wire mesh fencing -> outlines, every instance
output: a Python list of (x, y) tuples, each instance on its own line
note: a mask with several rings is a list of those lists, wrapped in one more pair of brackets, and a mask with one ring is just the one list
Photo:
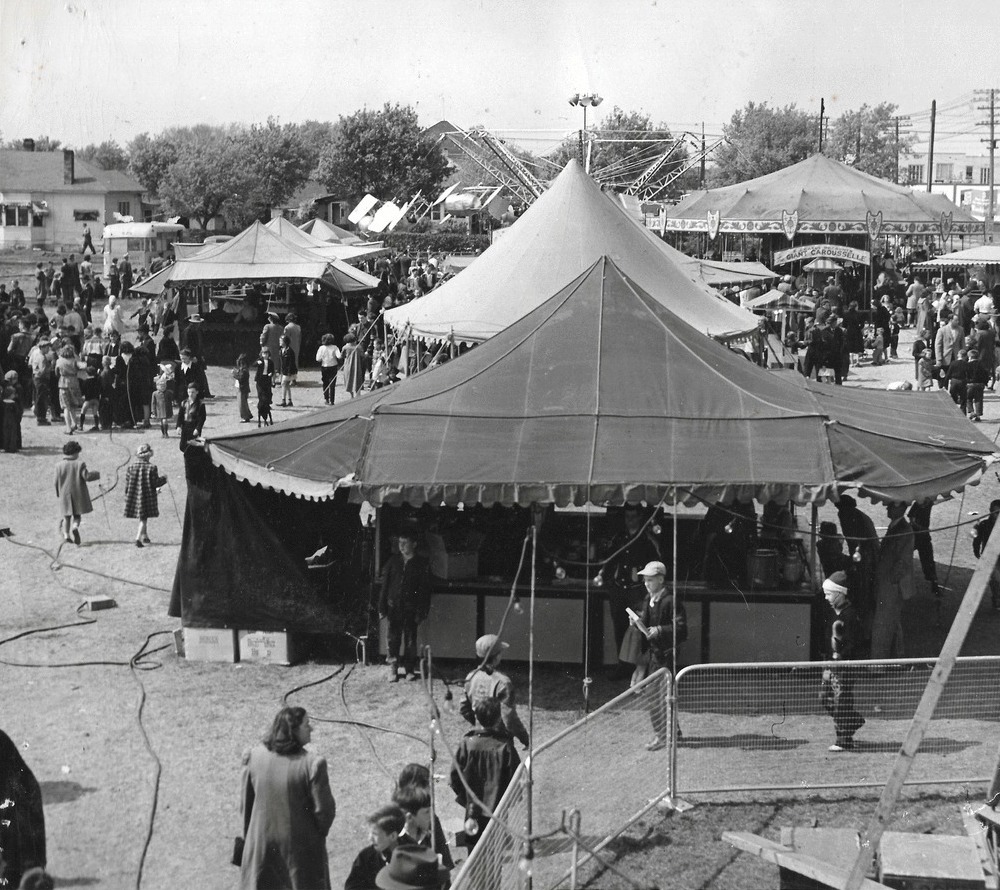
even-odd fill
[[(451, 886), (456, 890), (517, 890), (526, 886), (529, 873), (533, 890), (569, 885), (570, 875), (600, 854), (603, 849), (669, 793), (670, 748), (647, 749), (647, 744), (666, 730), (671, 686), (670, 672), (660, 670), (535, 749), (531, 769), (531, 820), (528, 816), (528, 770), (523, 763), (485, 830)], [(533, 838), (529, 857), (528, 834)]]
[[(676, 753), (676, 790), (677, 795), (744, 790), (778, 790), (878, 786), (886, 782), (922, 695), (933, 674), (934, 659), (907, 659), (890, 661), (718, 664), (696, 665), (679, 671), (676, 682), (678, 724), (682, 733)], [(988, 781), (995, 761), (1000, 705), (1000, 657), (958, 658), (921, 745), (906, 784), (962, 784)]]

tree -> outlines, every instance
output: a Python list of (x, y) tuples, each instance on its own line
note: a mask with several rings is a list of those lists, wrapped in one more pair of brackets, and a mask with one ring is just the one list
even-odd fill
[(409, 106), (391, 105), (387, 102), (380, 111), (363, 109), (339, 120), (333, 140), (321, 151), (317, 175), (330, 191), (350, 201), (357, 201), (368, 192), (385, 200), (406, 200), (418, 191), (428, 194), (436, 191), (448, 174), (448, 161), (433, 140), (423, 134), (415, 111)]
[(226, 217), (235, 226), (243, 228), (255, 219), (267, 216), (271, 208), (280, 205), (306, 182), (315, 163), (315, 154), (306, 147), (299, 129), (294, 125), (281, 126), (270, 117), (265, 125), (256, 125), (233, 136), (232, 149), (238, 159), (234, 192), (223, 208)]
[(898, 105), (884, 102), (873, 107), (863, 104), (860, 109), (845, 112), (831, 124), (824, 153), (872, 175), (891, 181), (897, 181), (899, 162), (899, 157), (910, 155), (916, 134), (901, 132), (897, 151), (895, 124), (894, 117)]
[(103, 170), (116, 170), (125, 171), (129, 169), (129, 158), (127, 152), (114, 140), (107, 140), (99, 144), (90, 144), (76, 151), (77, 157), (93, 163)]
[(151, 195), (159, 195), (160, 187), (171, 164), (176, 161), (178, 154), (178, 145), (167, 132), (154, 137), (146, 133), (139, 134), (128, 145), (129, 170)]
[(818, 125), (817, 117), (799, 109), (793, 104), (780, 108), (773, 108), (764, 103), (749, 102), (745, 108), (734, 113), (729, 123), (722, 128), (725, 141), (715, 153), (715, 165), (711, 175), (712, 186), (720, 186), (748, 180), (778, 170), (805, 159), (818, 148)]
[(308, 153), (309, 163), (309, 178), (314, 178), (320, 155), (325, 147), (335, 139), (338, 125), (327, 121), (306, 120), (297, 124), (288, 125), (293, 129), (297, 131), (303, 148)]
[(187, 139), (176, 146), (177, 156), (168, 166), (159, 185), (159, 193), (167, 213), (196, 218), (202, 228), (207, 228), (209, 222), (221, 213), (224, 206), (238, 194), (243, 182), (240, 172), (240, 158), (233, 132), (224, 128), (202, 126), (186, 132)]

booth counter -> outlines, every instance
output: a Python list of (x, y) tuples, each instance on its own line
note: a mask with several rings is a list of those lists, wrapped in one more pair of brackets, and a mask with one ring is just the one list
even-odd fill
[[(678, 647), (679, 663), (787, 661), (809, 660), (813, 655), (816, 622), (822, 622), (824, 601), (807, 586), (746, 592), (710, 588), (698, 580), (679, 585), (688, 620), (688, 640)], [(608, 597), (601, 588), (590, 586), (590, 616), (587, 612), (587, 588), (582, 582), (575, 581), (535, 586), (535, 654), (539, 662), (585, 663), (588, 635), (590, 642), (589, 662), (594, 665), (616, 666), (618, 657)], [(428, 619), (419, 626), (418, 644), (430, 645), (435, 658), (470, 658), (479, 635), (497, 631), (510, 597), (510, 585), (485, 579), (450, 581), (436, 579)], [(519, 585), (520, 610), (510, 610), (502, 637), (510, 644), (506, 659), (527, 661), (529, 645), (530, 588)]]

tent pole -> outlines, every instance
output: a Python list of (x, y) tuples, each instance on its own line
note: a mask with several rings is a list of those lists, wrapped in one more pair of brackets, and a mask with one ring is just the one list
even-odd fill
[(811, 528), (809, 558), (809, 565), (811, 584), (814, 593), (816, 594), (818, 574), (817, 558), (818, 554), (817, 545), (818, 521), (818, 507), (815, 502), (811, 506)]
[(672, 526), (672, 586), (673, 604), (672, 627), (673, 640), (672, 659), (672, 678), (668, 689), (669, 717), (668, 730), (670, 734), (669, 800), (674, 801), (677, 797), (676, 779), (677, 773), (677, 746), (678, 730), (676, 680), (678, 664), (677, 647), (678, 582), (677, 558), (678, 536), (678, 488), (674, 487)]
[(532, 522), (532, 548), (529, 621), (529, 676), (528, 699), (528, 754), (526, 764), (526, 784), (525, 791), (526, 813), (526, 830), (527, 838), (525, 856), (527, 867), (524, 872), (525, 878), (525, 890), (532, 890), (533, 883), (532, 872), (534, 849), (532, 836), (533, 828), (533, 763), (534, 741), (534, 674), (535, 620), (538, 523)]

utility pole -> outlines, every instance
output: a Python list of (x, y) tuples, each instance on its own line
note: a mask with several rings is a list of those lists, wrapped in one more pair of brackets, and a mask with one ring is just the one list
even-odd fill
[(936, 100), (932, 100), (930, 123), (930, 135), (928, 155), (928, 162), (926, 190), (929, 194), (932, 190), (934, 148), (935, 138), (936, 110)]
[(706, 169), (706, 152), (705, 129), (704, 120), (702, 124), (701, 145), (700, 176), (699, 185), (701, 189), (705, 189)]
[[(989, 106), (977, 106), (979, 110), (989, 110), (989, 121), (978, 122), (978, 125), (989, 124), (989, 138), (985, 141), (989, 143), (988, 194), (987, 208), (985, 216), (985, 240), (988, 244), (994, 242), (995, 193), (994, 189), (996, 140), (995, 133), (995, 89), (989, 89)], [(978, 95), (983, 94), (987, 91), (976, 91)]]
[(894, 182), (899, 185), (900, 179), (900, 168), (899, 164), (900, 150), (900, 132), (901, 126), (905, 129), (909, 128), (910, 124), (910, 115), (898, 115), (893, 117), (895, 132), (895, 158), (894, 169), (895, 173)]
[(819, 153), (822, 153), (823, 147), (823, 131), (824, 125), (825, 103), (825, 99), (821, 98), (819, 125), (819, 140), (818, 149)]

